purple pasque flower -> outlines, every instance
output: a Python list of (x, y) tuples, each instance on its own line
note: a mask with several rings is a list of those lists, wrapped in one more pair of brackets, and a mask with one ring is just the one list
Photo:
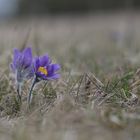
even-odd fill
[(21, 90), (22, 84), (25, 79), (29, 79), (29, 78), (33, 77), (34, 73), (33, 69), (32, 52), (31, 48), (28, 47), (26, 48), (21, 52), (17, 49), (14, 49), (14, 55), (12, 63), (10, 64), (11, 68), (11, 69), (15, 75), (16, 84), (17, 88), (18, 98), (20, 102), (21, 100), (21, 94), (22, 96)]
[(21, 52), (17, 49), (15, 47), (14, 51), (14, 55), (13, 60), (10, 66), (11, 66), (11, 70), (15, 73), (15, 77), (17, 82), (22, 83), (24, 79), (28, 79), (32, 77), (34, 73), (33, 74), (32, 58), (32, 52), (31, 48), (28, 47), (26, 48)]
[(37, 78), (41, 80), (54, 80), (60, 78), (60, 74), (58, 72), (60, 69), (60, 65), (58, 64), (53, 64), (51, 60), (47, 54), (46, 55), (39, 57), (35, 58), (34, 63), (34, 71)]
[(35, 76), (31, 87), (30, 90), (28, 98), (28, 102), (29, 106), (32, 100), (32, 92), (35, 85), (42, 80), (46, 80), (46, 81), (50, 80), (54, 80), (60, 78), (60, 74), (58, 72), (60, 69), (60, 65), (58, 64), (53, 64), (51, 60), (47, 54), (45, 55), (40, 57), (36, 57), (34, 60), (34, 74)]

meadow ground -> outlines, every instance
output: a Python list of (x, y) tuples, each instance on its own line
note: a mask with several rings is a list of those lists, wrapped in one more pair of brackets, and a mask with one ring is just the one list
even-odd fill
[[(123, 14), (87, 15), (82, 17), (78, 16), (72, 17), (54, 17), (30, 19), (30, 18), (17, 20), (3, 21), (0, 24), (0, 140), (70, 140), (116, 140), (140, 140), (140, 102), (139, 104), (140, 93), (140, 27), (139, 13), (133, 13), (129, 14), (123, 13)], [(50, 82), (46, 83), (45, 81), (41, 83), (35, 88), (33, 102), (30, 110), (27, 110), (27, 104), (26, 99), (29, 89), (31, 81), (26, 81), (23, 90), (22, 105), (17, 102), (16, 92), (12, 75), (9, 69), (9, 65), (12, 60), (12, 54), (13, 48), (24, 48), (25, 44), (32, 45), (34, 55), (41, 55), (47, 52), (52, 57), (55, 62), (60, 63), (62, 67), (61, 72), (61, 78), (57, 81)]]

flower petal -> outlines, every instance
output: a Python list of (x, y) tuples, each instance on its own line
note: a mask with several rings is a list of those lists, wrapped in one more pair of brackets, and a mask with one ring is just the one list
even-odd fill
[(21, 64), (25, 67), (27, 67), (31, 65), (32, 61), (32, 52), (31, 48), (25, 48), (23, 52), (22, 57), (23, 64)]
[(13, 63), (16, 67), (17, 63), (18, 60), (19, 62), (19, 56), (20, 58), (21, 54), (19, 50), (15, 48), (14, 51)]
[(58, 64), (52, 64), (52, 68), (54, 72), (60, 70), (60, 65)]
[(60, 65), (58, 64), (52, 64), (48, 66), (48, 76), (52, 76), (53, 75), (59, 70), (60, 70)]
[(49, 77), (47, 77), (48, 80), (59, 79), (60, 78), (60, 74), (55, 74)]
[(43, 56), (42, 56), (39, 58), (40, 62), (41, 67), (42, 66), (46, 66), (50, 64), (51, 62), (51, 61), (48, 55), (47, 54)]
[(40, 65), (40, 63), (38, 62), (40, 62), (38, 57), (34, 58), (33, 62), (34, 60), (33, 64), (34, 62), (34, 68), (35, 72), (37, 72)]

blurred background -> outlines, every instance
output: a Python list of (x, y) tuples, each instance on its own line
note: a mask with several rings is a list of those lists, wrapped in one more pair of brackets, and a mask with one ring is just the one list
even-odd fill
[[(122, 64), (122, 59), (131, 62), (129, 63), (140, 64), (140, 40), (140, 27), (139, 29), (140, 21), (139, 16), (140, 0), (0, 0), (0, 48), (4, 49), (7, 54), (12, 52), (7, 52), (7, 48), (19, 47), (20, 48), (28, 44), (33, 46), (34, 52), (39, 55), (45, 52), (55, 56), (60, 62), (65, 63), (65, 58), (67, 58), (67, 62), (75, 62), (77, 67), (81, 64), (80, 60), (86, 61), (84, 66), (92, 69), (96, 67), (91, 65), (93, 65), (93, 61), (105, 69), (110, 69), (110, 63), (112, 67), (116, 67), (120, 64)], [(75, 59), (76, 57), (81, 59)]]
[(19, 1), (19, 14), (49, 14), (56, 13), (54, 14), (63, 13), (63, 14), (70, 13), (82, 13), (98, 11), (112, 10), (116, 10), (121, 9), (130, 8), (134, 9), (139, 8), (140, 4), (140, 1), (138, 0), (58, 0), (30, 0), (30, 2), (27, 0), (23, 0)]
[(95, 12), (101, 12), (113, 10), (135, 10), (133, 9), (138, 10), (140, 6), (140, 1), (138, 0), (58, 0), (60, 1), (56, 0), (0, 0), (0, 15), (1, 17), (8, 16), (18, 16), (25, 15), (23, 16), (30, 15), (38, 15), (43, 14), (41, 15), (52, 14), (73, 14), (78, 13), (78, 14), (82, 13)]

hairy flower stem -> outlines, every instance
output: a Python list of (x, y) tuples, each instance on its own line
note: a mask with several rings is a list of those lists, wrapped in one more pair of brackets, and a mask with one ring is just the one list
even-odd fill
[(28, 101), (28, 105), (30, 105), (32, 100), (32, 92), (34, 87), (37, 82), (37, 77), (34, 77), (31, 87), (29, 92)]
[(20, 82), (19, 84), (18, 82), (17, 87), (18, 99), (21, 104), (21, 86), (22, 86)]

